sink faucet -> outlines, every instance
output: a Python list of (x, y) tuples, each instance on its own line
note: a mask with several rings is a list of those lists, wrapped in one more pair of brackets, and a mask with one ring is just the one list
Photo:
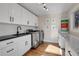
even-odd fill
[(21, 31), (21, 26), (17, 26), (17, 36), (19, 33), (19, 28)]

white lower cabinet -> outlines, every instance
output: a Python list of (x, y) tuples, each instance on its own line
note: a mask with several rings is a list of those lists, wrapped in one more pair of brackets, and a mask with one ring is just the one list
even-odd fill
[(31, 47), (31, 35), (27, 35), (25, 36), (17, 38), (20, 39), (16, 42), (18, 42), (18, 55), (22, 55), (28, 51)]
[(31, 36), (29, 35), (27, 35), (26, 39), (24, 41), (24, 53), (26, 53), (31, 47)]
[(70, 43), (66, 42), (65, 45), (65, 56), (77, 56), (77, 54), (74, 49), (75, 48), (71, 47)]
[(13, 38), (15, 39), (7, 40), (0, 42), (0, 50), (6, 47), (16, 44), (17, 38)]
[(59, 45), (61, 48), (65, 48), (65, 39), (60, 33), (59, 38)]
[(27, 51), (31, 49), (31, 35), (27, 35), (19, 37), (13, 39), (7, 40), (0, 42), (1, 46), (0, 44), (0, 55), (3, 56), (20, 56), (27, 52)]
[(77, 56), (77, 55), (73, 49), (71, 48), (67, 48), (65, 52), (66, 52), (65, 55), (66, 56)]
[(0, 50), (1, 52), (0, 51), (2, 57), (3, 56), (8, 56), (13, 55), (11, 54), (17, 55), (17, 51), (18, 51), (15, 43), (14, 45), (4, 48)]
[(70, 54), (69, 53), (72, 53), (68, 51), (70, 51), (70, 48), (67, 42), (65, 42), (65, 56), (70, 56)]
[(18, 52), (16, 44), (17, 38), (12, 38), (14, 39), (7, 40), (0, 42), (0, 55), (3, 56), (8, 56), (13, 55), (11, 54), (17, 55), (17, 50)]
[(68, 51), (68, 44), (65, 40), (65, 56), (69, 56)]

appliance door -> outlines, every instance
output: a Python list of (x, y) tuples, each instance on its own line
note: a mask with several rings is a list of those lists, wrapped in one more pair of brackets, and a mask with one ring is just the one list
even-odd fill
[(32, 35), (33, 44), (33, 48), (36, 48), (39, 44), (39, 32), (33, 32)]
[(44, 37), (44, 32), (42, 31), (40, 31), (40, 44), (43, 43)]

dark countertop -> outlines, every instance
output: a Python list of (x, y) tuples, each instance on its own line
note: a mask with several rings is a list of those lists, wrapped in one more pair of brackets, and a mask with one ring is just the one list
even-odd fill
[(32, 33), (20, 33), (22, 34), (17, 34), (19, 35), (15, 34), (3, 36), (0, 37), (0, 41), (8, 40), (11, 39), (19, 37), (30, 34)]

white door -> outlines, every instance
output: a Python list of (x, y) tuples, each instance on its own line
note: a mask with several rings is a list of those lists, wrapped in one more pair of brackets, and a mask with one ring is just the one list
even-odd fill
[(0, 22), (3, 23), (10, 23), (10, 16), (9, 13), (10, 15), (9, 8), (10, 8), (9, 5), (11, 4), (5, 3), (0, 3)]

